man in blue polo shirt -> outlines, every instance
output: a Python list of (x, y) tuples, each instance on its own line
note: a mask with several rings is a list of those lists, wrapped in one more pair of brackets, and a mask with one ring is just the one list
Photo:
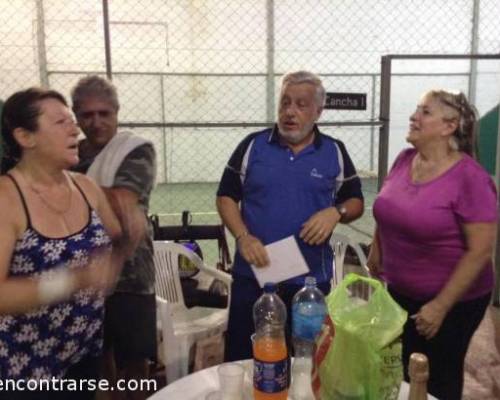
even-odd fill
[[(338, 222), (347, 223), (361, 216), (363, 212), (363, 199), (360, 180), (343, 143), (321, 133), (316, 126), (325, 102), (325, 90), (319, 77), (306, 70), (285, 75), (282, 82), (278, 114), (278, 123), (273, 128), (250, 134), (238, 145), (224, 171), (217, 193), (217, 207), (222, 220), (236, 239), (237, 248), (233, 268), (233, 279), (228, 328), (226, 336), (225, 359), (229, 361), (252, 358), (252, 350), (250, 336), (254, 331), (252, 312), (253, 305), (262, 292), (249, 265), (265, 268), (269, 262), (265, 247), (269, 243), (294, 235), (309, 267), (311, 275), (315, 277), (319, 287), (325, 294), (329, 292), (332, 275), (333, 254), (328, 240)], [(280, 283), (279, 294), (287, 306), (289, 327), (291, 298), (303, 286), (305, 275)]]

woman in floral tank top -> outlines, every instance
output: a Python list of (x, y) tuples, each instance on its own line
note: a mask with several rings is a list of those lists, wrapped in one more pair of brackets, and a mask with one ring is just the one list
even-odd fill
[(30, 380), (30, 389), (44, 380), (60, 379), (97, 378), (97, 357), (102, 349), (103, 294), (112, 286), (127, 253), (118, 246), (121, 233), (119, 224), (102, 192), (96, 184), (84, 175), (70, 173), (66, 170), (78, 162), (77, 147), (78, 128), (64, 98), (55, 91), (32, 88), (13, 94), (5, 103), (2, 118), (2, 136), (5, 146), (0, 179), (0, 317), (0, 379), (4, 382), (8, 379), (19, 384), (7, 393), (8, 399), (91, 399), (95, 396), (92, 390), (73, 391), (63, 386), (52, 387), (51, 391), (21, 391)]

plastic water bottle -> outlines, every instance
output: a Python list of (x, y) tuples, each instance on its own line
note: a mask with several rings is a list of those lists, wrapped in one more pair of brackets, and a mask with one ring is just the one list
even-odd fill
[(313, 356), (314, 344), (317, 334), (320, 332), (322, 324), (326, 314), (326, 306), (324, 294), (317, 288), (315, 278), (310, 276), (305, 278), (305, 286), (295, 294), (292, 301), (292, 337), (295, 351), (295, 355)]
[(293, 400), (314, 400), (315, 398), (312, 389), (311, 380), (312, 362), (312, 358), (308, 357), (300, 356), (295, 356), (292, 368), (292, 380), (290, 390), (290, 398)]
[(266, 283), (264, 286), (264, 293), (255, 303), (253, 309), (253, 313), (255, 328), (255, 335), (252, 336), (254, 361), (254, 400), (286, 400), (288, 392), (288, 357), (284, 329), (286, 321), (286, 308), (283, 302), (276, 293), (276, 285), (272, 283)]
[(295, 294), (292, 303), (292, 338), (294, 349), (295, 357), (292, 369), (292, 385), (290, 391), (292, 399), (297, 400), (314, 400), (311, 384), (311, 378), (312, 362), (314, 353), (315, 339), (320, 330), (326, 314), (326, 305), (324, 295), (316, 286), (316, 279), (313, 277), (306, 277), (305, 282), (305, 286)]

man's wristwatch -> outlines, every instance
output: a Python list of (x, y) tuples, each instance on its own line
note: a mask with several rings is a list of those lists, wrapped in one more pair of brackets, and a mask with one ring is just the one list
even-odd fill
[(336, 208), (340, 215), (340, 219), (341, 221), (345, 219), (347, 216), (347, 208), (342, 204), (337, 206), (336, 207)]

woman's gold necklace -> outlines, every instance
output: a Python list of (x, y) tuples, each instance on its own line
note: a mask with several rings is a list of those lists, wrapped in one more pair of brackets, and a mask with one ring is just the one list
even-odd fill
[(425, 166), (424, 162), (420, 158), (416, 158), (413, 167), (412, 174), (412, 178), (415, 183), (425, 183), (425, 182), (433, 179), (441, 174), (441, 170), (449, 163), (451, 163), (452, 158), (448, 155), (447, 159), (436, 165), (436, 164), (429, 166), (430, 165)]
[(68, 192), (67, 199), (63, 207), (57, 207), (54, 202), (49, 201), (45, 196), (45, 194), (30, 181), (28, 185), (30, 189), (34, 192), (46, 207), (47, 208), (56, 214), (60, 215), (62, 218), (63, 224), (66, 230), (69, 232), (69, 227), (66, 218), (66, 214), (71, 210), (73, 193), (65, 174), (66, 181), (65, 188)]
[(428, 166), (424, 166), (420, 159), (416, 159), (414, 164), (412, 173), (413, 177), (413, 181), (416, 183), (420, 183), (425, 182), (426, 179), (430, 179), (437, 169), (435, 165), (430, 167)]

